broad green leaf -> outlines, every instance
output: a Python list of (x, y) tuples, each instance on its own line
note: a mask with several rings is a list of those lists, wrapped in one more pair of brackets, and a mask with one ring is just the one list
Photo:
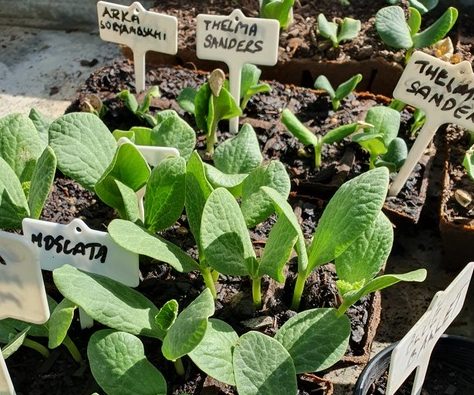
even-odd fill
[(275, 19), (279, 21), (280, 27), (282, 29), (287, 29), (292, 22), (293, 18), (292, 8), (295, 0), (262, 0), (260, 7), (260, 17), (270, 19)]
[(195, 113), (195, 100), (197, 93), (196, 89), (195, 89), (191, 87), (185, 87), (179, 94), (177, 98), (177, 101), (180, 106), (183, 110), (193, 114)]
[[(161, 96), (160, 95), (159, 86), (151, 86), (147, 91), (143, 99), (142, 103), (138, 106), (137, 113), (137, 114), (142, 115), (147, 115), (148, 112), (151, 104), (152, 98)], [(153, 120), (152, 124), (156, 122), (154, 121)]]
[(421, 13), (425, 13), (435, 8), (438, 4), (438, 0), (409, 0), (409, 2), (410, 6), (415, 8)]
[(165, 332), (169, 331), (168, 330), (175, 321), (177, 317), (178, 313), (179, 306), (177, 301), (173, 299), (174, 300), (170, 300), (164, 304), (155, 318), (155, 321), (160, 328)]
[(87, 189), (93, 190), (95, 185), (109, 166), (113, 159), (117, 146), (114, 138), (103, 122), (95, 115), (88, 113), (71, 113), (63, 116), (53, 122), (50, 127), (49, 132), (50, 145), (53, 149), (57, 157), (57, 164), (62, 173), (78, 182)]
[(116, 130), (113, 131), (112, 134), (116, 141), (123, 137), (128, 138), (131, 142), (135, 143), (135, 134), (132, 130), (128, 130), (128, 131), (116, 129)]
[(421, 282), (425, 280), (427, 273), (425, 269), (420, 269), (403, 274), (395, 274), (383, 275), (370, 281), (364, 286), (356, 291), (345, 293), (343, 303), (338, 310), (341, 314), (342, 313), (353, 304), (364, 296), (376, 291), (389, 287), (401, 281), (410, 282)]
[(176, 113), (168, 116), (153, 129), (151, 135), (151, 139), (152, 145), (158, 146), (171, 147), (177, 148), (182, 157), (188, 160), (196, 145), (196, 136), (193, 128)]
[(215, 167), (224, 173), (228, 174), (249, 173), (260, 165), (263, 159), (260, 149), (256, 134), (251, 125), (244, 124), (237, 135), (225, 141), (216, 148), (213, 157)]
[(413, 38), (414, 48), (424, 48), (432, 45), (445, 37), (447, 33), (451, 30), (457, 19), (458, 15), (458, 10), (453, 7), (449, 7), (441, 17), (435, 22), (430, 26), (423, 31), (416, 34)]
[(335, 259), (336, 271), (339, 279), (345, 282), (352, 284), (359, 283), (363, 285), (372, 279), (379, 272), (389, 256), (393, 243), (393, 228), (391, 223), (381, 211), (376, 220), (340, 255)]
[(242, 185), (242, 198), (241, 209), (244, 216), (247, 227), (253, 227), (267, 219), (274, 211), (273, 203), (270, 199), (259, 187), (266, 186), (271, 187), (277, 191), (286, 199), (289, 195), (291, 187), (290, 179), (283, 164), (278, 161), (271, 161), (270, 163), (261, 166), (252, 171), (244, 181)]
[(209, 182), (212, 186), (214, 188), (222, 187), (227, 189), (236, 197), (241, 195), (242, 191), (242, 184), (244, 180), (248, 177), (248, 174), (227, 174), (223, 172), (211, 165), (206, 163), (204, 165), (206, 177)]
[(45, 146), (48, 144), (48, 133), (49, 127), (52, 122), (53, 121), (36, 109), (32, 108), (28, 116), (35, 126), (38, 133)]
[(153, 232), (165, 229), (174, 224), (183, 211), (185, 199), (185, 184), (186, 164), (185, 159), (181, 157), (175, 158), (168, 158), (164, 160), (156, 167), (153, 170), (148, 181), (144, 199), (145, 219), (145, 227), (149, 230)]
[(200, 343), (188, 355), (198, 367), (200, 369), (210, 376), (224, 383), (235, 386), (235, 382), (232, 361), (232, 357), (233, 349), (239, 339), (237, 334), (230, 325), (223, 321), (216, 319), (209, 319), (207, 328), (204, 336)]
[(326, 91), (329, 95), (331, 99), (334, 99), (336, 94), (330, 82), (325, 75), (321, 75), (315, 80), (314, 87), (316, 89), (320, 89)]
[(209, 133), (212, 129), (214, 124), (215, 126), (219, 121), (233, 118), (241, 115), (242, 111), (229, 91), (224, 87), (220, 91), (219, 96), (212, 95), (209, 102), (208, 114), (206, 122), (207, 122), (207, 132)]
[(363, 78), (361, 74), (357, 74), (352, 77), (338, 86), (335, 93), (335, 98), (340, 101), (351, 93), (356, 87), (362, 79)]
[(258, 84), (261, 74), (261, 70), (256, 66), (248, 63), (243, 65), (241, 72), (240, 96), (240, 99), (242, 99), (250, 89), (252, 87)]
[(209, 103), (211, 99), (212, 93), (208, 82), (207, 82), (201, 86), (197, 92), (194, 103), (195, 105), (195, 112), (194, 112), (196, 123), (199, 129), (207, 133), (208, 133), (207, 120), (209, 109)]
[(297, 391), (296, 371), (292, 358), (286, 349), (276, 340), (259, 332), (252, 331), (241, 336), (235, 347), (233, 357), (234, 372), (237, 390), (240, 395), (296, 395)]
[(137, 145), (142, 145), (147, 146), (152, 145), (151, 139), (152, 131), (154, 129), (146, 127), (137, 126), (131, 128), (130, 131), (132, 131), (134, 135), (134, 143)]
[(137, 225), (129, 221), (115, 219), (108, 225), (108, 231), (113, 240), (119, 245), (129, 251), (139, 254), (144, 255), (169, 264), (178, 271), (182, 272), (186, 272), (200, 268), (195, 261), (178, 247), (172, 243), (157, 236), (152, 235)]
[(389, 6), (380, 9), (376, 14), (375, 25), (377, 31), (384, 43), (391, 47), (407, 49), (412, 48), (414, 44), (411, 35), (410, 29), (405, 19), (405, 15), (403, 9), (398, 6)]
[(408, 25), (410, 30), (410, 35), (411, 33), (412, 37), (420, 30), (422, 18), (420, 13), (417, 9), (409, 7), (409, 14), (407, 22)]
[(167, 385), (164, 377), (159, 370), (154, 367), (146, 358), (143, 345), (140, 339), (132, 334), (105, 329), (98, 331), (92, 335), (89, 341), (87, 351), (89, 361), (92, 374), (99, 385), (107, 394), (120, 395), (167, 395)]
[(114, 179), (115, 186), (120, 195), (122, 204), (121, 207), (117, 208), (122, 219), (126, 219), (132, 222), (135, 222), (140, 219), (139, 204), (138, 197), (134, 190), (122, 183), (118, 180)]
[(244, 275), (255, 274), (255, 262), (256, 258), (247, 228), (239, 206), (234, 197), (225, 188), (218, 188), (211, 193), (204, 207), (201, 224), (201, 243), (206, 261), (211, 267), (224, 274), (231, 275)]
[(388, 107), (376, 106), (369, 109), (365, 118), (365, 122), (373, 126), (366, 129), (366, 133), (382, 134), (385, 146), (388, 147), (390, 143), (398, 134), (401, 119), (400, 112)]
[(118, 147), (113, 159), (108, 167), (97, 182), (94, 189), (99, 198), (106, 204), (123, 212), (124, 210), (124, 203), (120, 192), (115, 181), (117, 180), (131, 189), (135, 192), (142, 188), (146, 183), (150, 175), (150, 168), (143, 156), (133, 143), (129, 142), (122, 144)]
[(19, 349), (24, 342), (28, 334), (30, 327), (27, 327), (18, 333), (11, 339), (8, 342), (1, 350), (4, 359), (6, 359)]
[(128, 90), (123, 90), (116, 96), (120, 99), (123, 100), (123, 101), (125, 105), (131, 112), (135, 114), (137, 111), (139, 106), (137, 101), (134, 95)]
[(349, 17), (345, 17), (342, 22), (340, 26), (340, 30), (337, 38), (339, 43), (340, 42), (356, 38), (360, 31), (361, 27), (361, 21)]
[(297, 241), (298, 237), (298, 233), (297, 232), (287, 218), (283, 215), (281, 215), (273, 226), (268, 237), (259, 265), (259, 276), (266, 274), (282, 284), (286, 280), (283, 272), (283, 268), (290, 258), (293, 247)]
[(5, 229), (12, 229), (21, 228), (21, 223), (24, 218), (30, 215), (28, 204), (19, 180), (13, 170), (4, 159), (0, 157), (0, 228)]
[(10, 114), (0, 119), (0, 156), (12, 169), (22, 183), (30, 181), (36, 161), (43, 152), (45, 145), (38, 132), (34, 124), (26, 115), (18, 114)]
[(250, 99), (251, 97), (252, 96), (256, 94), (261, 93), (271, 92), (271, 90), (272, 90), (270, 85), (266, 83), (259, 83), (261, 84), (257, 84), (251, 87), (247, 92), (246, 98)]
[(200, 343), (204, 336), (208, 325), (208, 318), (214, 314), (215, 309), (213, 296), (207, 287), (191, 304), (180, 313), (173, 324), (169, 329), (163, 341), (162, 348), (163, 355), (169, 360), (173, 361), (191, 352)]
[(186, 186), (185, 190), (186, 194), (185, 201), (186, 214), (188, 219), (189, 225), (194, 237), (198, 244), (200, 244), (200, 232), (202, 213), (206, 201), (213, 189), (209, 182), (207, 181), (205, 173), (204, 165), (198, 153), (195, 151), (191, 156), (187, 164), (186, 175)]
[(398, 170), (404, 162), (407, 157), (408, 153), (408, 149), (406, 143), (402, 138), (396, 137), (390, 143), (387, 150), (387, 153), (381, 157), (382, 160), (391, 163), (395, 164), (395, 170)]
[(346, 137), (357, 131), (360, 124), (355, 123), (343, 125), (331, 130), (321, 138), (323, 143), (330, 144), (342, 141)]
[(30, 217), (37, 219), (40, 217), (43, 208), (52, 186), (54, 180), (56, 169), (56, 157), (53, 150), (48, 145), (38, 160), (34, 170), (32, 176), (28, 198), (28, 204), (30, 211)]
[(349, 318), (345, 315), (338, 317), (334, 308), (319, 308), (304, 311), (289, 319), (276, 333), (275, 339), (282, 344), (292, 357), (296, 369), (296, 373), (317, 372), (329, 368), (341, 359), (345, 353), (347, 349), (351, 332), (351, 327)]
[(363, 132), (358, 134), (357, 134), (352, 137), (352, 141), (356, 142), (373, 156), (375, 157), (379, 155), (385, 154), (387, 152), (387, 148), (384, 142), (383, 138), (383, 134), (379, 133), (380, 134), (373, 133)]
[(63, 299), (57, 306), (52, 313), (48, 322), (49, 332), (48, 348), (53, 349), (59, 347), (63, 342), (67, 334), (72, 322), (74, 316), (74, 312), (77, 307), (76, 305), (67, 299)]
[(81, 271), (69, 265), (65, 265), (53, 271), (53, 278), (56, 286), (64, 297), (83, 309), (91, 318), (108, 327), (134, 334), (147, 336), (162, 339), (164, 334), (154, 320), (159, 311), (153, 303), (140, 293), (118, 282), (106, 277)]
[(0, 343), (2, 343), (7, 344), (10, 340), (10, 339), (16, 335), (18, 331), (15, 326), (16, 321), (18, 320), (10, 319), (2, 319), (4, 320), (0, 320)]
[(462, 163), (470, 179), (474, 181), (474, 146), (471, 146), (465, 153), (465, 155)]
[(292, 134), (303, 144), (307, 146), (310, 145), (317, 146), (319, 143), (317, 136), (303, 125), (292, 112), (288, 109), (284, 109), (281, 116), (281, 121), (291, 134)]
[(325, 15), (321, 13), (322, 14), (319, 14), (317, 19), (318, 23), (318, 28), (320, 35), (328, 39), (332, 42), (334, 46), (337, 46), (338, 42), (337, 34), (338, 30), (338, 26), (337, 23), (331, 22), (330, 22), (326, 19)]
[(298, 254), (298, 272), (302, 272), (305, 271), (308, 264), (308, 260), (304, 236), (302, 232), (301, 227), (291, 207), (287, 201), (278, 192), (271, 188), (267, 187), (263, 187), (261, 188), (272, 201), (279, 217), (284, 216), (293, 229), (294, 230), (288, 234), (295, 232), (298, 236), (295, 248)]
[(331, 261), (344, 252), (377, 218), (385, 200), (388, 186), (388, 170), (384, 167), (371, 170), (358, 176), (342, 185), (329, 202), (320, 220), (313, 239), (310, 250), (309, 263), (310, 271), (320, 265)]

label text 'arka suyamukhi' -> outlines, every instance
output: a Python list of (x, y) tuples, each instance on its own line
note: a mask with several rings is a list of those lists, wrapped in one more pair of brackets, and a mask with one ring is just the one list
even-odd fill
[[(263, 41), (261, 40), (255, 39), (258, 32), (258, 27), (256, 23), (249, 24), (242, 22), (237, 18), (230, 19), (216, 20), (204, 20), (205, 28), (206, 32), (210, 32), (205, 36), (204, 43), (204, 48), (234, 50), (235, 52), (254, 53), (262, 51), (263, 47)], [(239, 38), (232, 37), (232, 33), (235, 34)], [(231, 33), (222, 35), (221, 32), (227, 33)]]
[(474, 82), (459, 81), (459, 77), (451, 76), (448, 70), (440, 66), (435, 66), (426, 60), (419, 60), (414, 63), (419, 65), (419, 74), (430, 79), (429, 85), (423, 77), (412, 82), (406, 91), (415, 95), (420, 96), (429, 103), (434, 104), (441, 112), (451, 112), (455, 118), (471, 121), (474, 127)]
[(139, 16), (132, 12), (113, 8), (109, 8), (106, 6), (101, 16), (100, 23), (100, 28), (103, 29), (112, 30), (119, 33), (120, 35), (124, 34), (129, 35), (136, 35), (142, 37), (153, 37), (158, 40), (166, 40), (166, 33), (155, 29), (151, 27), (140, 26), (140, 20)]
[(43, 236), (41, 232), (37, 234), (32, 234), (31, 238), (32, 244), (37, 244), (39, 248), (43, 248), (47, 251), (51, 251), (54, 247), (57, 254), (62, 254), (75, 256), (77, 255), (88, 256), (89, 261), (98, 260), (103, 264), (106, 260), (108, 251), (107, 247), (99, 243), (85, 243), (79, 242), (73, 245), (70, 240), (66, 239), (61, 235), (55, 237), (50, 235)]

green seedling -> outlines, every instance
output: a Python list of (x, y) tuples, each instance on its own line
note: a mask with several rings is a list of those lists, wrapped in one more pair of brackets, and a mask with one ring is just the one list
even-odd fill
[(82, 112), (88, 112), (93, 114), (100, 118), (103, 118), (108, 110), (108, 108), (96, 94), (91, 94), (86, 96), (82, 102), (80, 107)]
[(285, 30), (290, 26), (293, 21), (293, 10), (294, 0), (262, 0), (260, 6), (260, 18), (273, 19), (278, 20), (281, 29)]
[(351, 18), (345, 17), (340, 24), (333, 22), (329, 22), (322, 13), (318, 15), (318, 30), (320, 35), (331, 41), (334, 48), (337, 48), (342, 41), (352, 40), (357, 37), (359, 33), (361, 28), (361, 24), (360, 20), (356, 20)]
[(412, 125), (411, 123), (410, 130), (411, 136), (414, 137), (418, 132), (422, 128), (426, 121), (426, 114), (423, 110), (419, 109), (414, 110)]
[(160, 93), (158, 86), (154, 86), (145, 92), (143, 100), (140, 104), (135, 96), (128, 90), (123, 90), (116, 96), (123, 101), (126, 107), (130, 111), (141, 120), (146, 122), (153, 127), (157, 125), (157, 120), (153, 115), (149, 113), (151, 102), (154, 97), (158, 97)]
[(322, 149), (325, 144), (329, 144), (338, 143), (365, 125), (361, 123), (356, 123), (340, 126), (330, 131), (323, 136), (317, 135), (304, 126), (290, 110), (286, 109), (282, 113), (281, 120), (289, 132), (295, 136), (300, 142), (306, 146), (311, 146), (314, 148), (315, 164), (315, 168), (320, 169), (322, 162)]
[(474, 145), (472, 145), (465, 153), (462, 164), (467, 174), (472, 181), (474, 181)]
[(327, 92), (332, 102), (332, 106), (334, 111), (338, 110), (341, 104), (341, 101), (346, 97), (352, 92), (353, 92), (362, 79), (362, 74), (357, 74), (352, 77), (338, 86), (335, 91), (333, 87), (328, 79), (323, 75), (319, 76), (316, 80), (314, 84), (314, 88), (323, 90)]
[[(88, 355), (93, 375), (99, 384), (109, 393), (112, 383), (121, 380), (121, 372), (113, 372), (127, 361), (127, 355), (117, 354), (117, 350), (123, 347), (122, 341), (128, 344), (127, 338), (139, 348), (141, 343), (135, 336), (139, 335), (162, 340), (161, 352), (166, 359), (173, 362), (178, 374), (183, 375), (184, 371), (181, 358), (191, 352), (200, 342), (204, 336), (208, 323), (208, 318), (214, 314), (214, 301), (210, 292), (207, 288), (187, 307), (178, 314), (178, 303), (174, 300), (170, 300), (159, 309), (148, 299), (140, 293), (118, 282), (102, 276), (83, 272), (69, 265), (65, 265), (53, 271), (54, 282), (63, 296), (82, 309), (94, 320), (114, 330), (99, 331), (90, 340), (88, 347)], [(110, 335), (114, 333), (126, 333), (126, 335), (113, 335), (104, 344), (104, 335)], [(139, 369), (129, 373), (137, 377), (143, 373)], [(143, 386), (142, 380), (138, 380), (135, 385)], [(132, 393), (143, 393), (138, 391)]]
[[(14, 319), (5, 319), (0, 321), (0, 343), (8, 344), (2, 348), (2, 352), (5, 358), (11, 355), (22, 345), (32, 349), (40, 353), (44, 358), (48, 358), (50, 354), (49, 350), (54, 349), (62, 345), (66, 347), (73, 358), (78, 364), (83, 362), (81, 355), (75, 344), (67, 334), (69, 328), (72, 322), (76, 306), (66, 299), (57, 304), (52, 298), (48, 297), (49, 308), (52, 313), (48, 321), (43, 324), (33, 324)], [(46, 347), (32, 338), (48, 338), (48, 347)]]
[[(426, 275), (426, 270), (419, 270), (401, 275), (373, 278), (377, 273), (374, 268), (384, 263), (393, 241), (393, 236), (387, 227), (389, 223), (381, 212), (388, 186), (388, 171), (384, 166), (362, 174), (342, 185), (329, 202), (321, 217), (313, 236), (313, 240), (308, 252), (302, 231), (290, 205), (277, 193), (270, 188), (263, 187), (264, 192), (273, 200), (279, 218), (284, 217), (289, 225), (286, 233), (292, 237), (296, 235), (295, 249), (298, 256), (298, 274), (293, 295), (292, 308), (298, 310), (306, 279), (315, 268), (335, 260), (337, 266), (343, 267), (339, 285), (343, 299), (343, 303), (337, 312), (341, 316), (348, 307), (361, 297), (369, 293), (400, 281), (423, 281)], [(380, 230), (380, 240), (373, 235)], [(358, 274), (350, 277), (351, 270)], [(379, 243), (385, 242), (382, 248)]]
[(48, 145), (47, 133), (48, 125), (46, 119), (35, 110), (31, 111), (30, 118), (20, 114), (11, 114), (0, 119), (0, 229), (19, 229), (24, 218), (39, 218), (54, 180), (56, 165), (56, 157), (53, 151)]
[[(437, 0), (408, 0), (408, 4), (412, 7), (416, 9), (422, 14), (426, 13), (433, 9), (438, 5), (439, 1)], [(387, 0), (387, 3), (392, 5), (396, 5), (401, 3), (401, 0)]]
[(372, 170), (374, 167), (385, 166), (392, 172), (398, 171), (403, 164), (408, 154), (408, 150), (405, 141), (397, 136), (400, 126), (400, 113), (397, 111), (388, 107), (378, 106), (370, 108), (367, 114), (364, 122), (369, 126), (361, 133), (357, 134), (351, 138), (357, 143), (370, 154), (369, 166)]
[(444, 38), (452, 28), (458, 17), (458, 12), (456, 8), (449, 7), (442, 16), (426, 29), (420, 32), (422, 20), (420, 12), (416, 9), (410, 6), (408, 20), (405, 19), (405, 14), (402, 8), (398, 6), (389, 6), (379, 10), (376, 15), (375, 25), (378, 33), (386, 45), (394, 48), (407, 50), (406, 57), (407, 61), (415, 49), (429, 47)]
[(250, 64), (245, 64), (242, 69), (241, 74), (240, 99), (240, 107), (242, 111), (245, 109), (248, 103), (252, 96), (259, 93), (264, 93), (271, 92), (271, 88), (269, 84), (265, 83), (258, 83), (261, 75), (261, 70), (257, 66)]

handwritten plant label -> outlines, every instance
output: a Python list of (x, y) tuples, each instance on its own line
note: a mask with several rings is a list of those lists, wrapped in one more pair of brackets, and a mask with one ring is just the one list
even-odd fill
[(0, 349), (0, 395), (15, 395), (15, 391), (12, 382), (6, 365), (1, 351)]
[(120, 282), (128, 286), (135, 287), (139, 284), (138, 254), (131, 253), (115, 243), (108, 233), (90, 229), (82, 220), (76, 219), (65, 225), (27, 218), (22, 221), (23, 232), (28, 242), (38, 249), (40, 263), (42, 269), (51, 271), (67, 263), (87, 272), (103, 275)]
[[(213, 60), (225, 62), (229, 69), (230, 91), (237, 102), (240, 97), (241, 70), (244, 64), (249, 63), (257, 65), (276, 65), (278, 58), (279, 36), (279, 22), (273, 19), (247, 18), (239, 9), (235, 9), (229, 16), (225, 16), (201, 14), (197, 16), (197, 31), (196, 35), (197, 57), (201, 59)], [(233, 118), (230, 124), (231, 132), (236, 133), (238, 128), (238, 118)]]
[(455, 65), (450, 64), (430, 55), (417, 51), (411, 57), (393, 93), (394, 98), (421, 109), (426, 113), (426, 121), (417, 138), (406, 160), (389, 191), (389, 195), (397, 195), (414, 169), (437, 130), (442, 125), (448, 123), (456, 124), (470, 130), (474, 130), (474, 74), (469, 62), (465, 61)]
[(428, 366), (431, 354), (438, 340), (461, 310), (464, 303), (474, 269), (474, 262), (470, 262), (445, 290), (436, 293), (427, 311), (393, 350), (391, 357), (386, 394), (393, 395), (408, 377), (414, 369), (417, 369), (411, 394), (420, 394)]
[(125, 45), (131, 48), (134, 55), (136, 86), (137, 93), (141, 92), (145, 90), (145, 55), (147, 51), (152, 51), (170, 54), (177, 54), (177, 21), (176, 17), (148, 11), (138, 2), (134, 2), (129, 7), (103, 1), (99, 1), (97, 5), (99, 30), (101, 39), (112, 42)]

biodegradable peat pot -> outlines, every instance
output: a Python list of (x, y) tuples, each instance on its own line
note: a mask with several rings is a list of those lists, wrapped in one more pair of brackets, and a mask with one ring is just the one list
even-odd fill
[[(474, 393), (474, 384), (472, 381), (472, 370), (474, 367), (474, 340), (468, 338), (457, 336), (443, 335), (439, 340), (435, 347), (431, 356), (430, 363), (424, 385), (429, 394), (443, 394), (447, 393), (470, 394)], [(353, 394), (358, 395), (385, 394), (386, 377), (383, 377), (386, 373), (388, 369), (392, 352), (397, 343), (395, 343), (378, 353), (369, 363), (362, 372), (354, 388)], [(407, 388), (399, 389), (396, 394), (411, 394), (411, 385)], [(447, 389), (454, 390), (459, 392), (448, 392)]]
[(447, 267), (451, 270), (459, 270), (470, 261), (474, 260), (474, 250), (472, 246), (474, 243), (474, 213), (470, 210), (473, 208), (472, 204), (463, 207), (455, 198), (456, 191), (462, 190), (474, 199), (474, 182), (468, 176), (462, 164), (463, 159), (465, 152), (469, 147), (469, 135), (459, 128), (451, 126), (447, 126), (446, 131), (445, 158), (443, 171), (442, 190), (440, 209), (440, 229), (444, 252), (444, 261)]
[[(251, 99), (241, 118), (241, 124), (248, 123), (254, 127), (265, 159), (279, 159), (286, 167), (292, 181), (292, 190), (298, 195), (306, 195), (328, 200), (345, 181), (368, 169), (368, 155), (362, 151), (360, 147), (348, 138), (341, 142), (323, 148), (323, 165), (320, 170), (315, 170), (313, 153), (306, 149), (302, 156), (303, 145), (287, 131), (280, 121), (281, 109), (288, 108), (296, 114), (298, 118), (316, 133), (323, 134), (340, 125), (364, 119), (366, 111), (371, 107), (377, 105), (387, 105), (391, 100), (384, 96), (367, 93), (352, 94), (342, 102), (341, 108), (337, 111), (333, 111), (329, 97), (322, 92), (311, 89), (285, 85), (275, 81), (268, 81), (272, 88), (272, 93), (257, 95)], [(127, 130), (132, 126), (138, 126), (140, 121), (132, 116), (116, 96), (123, 89), (134, 89), (133, 64), (128, 61), (122, 61), (98, 70), (93, 74), (80, 89), (79, 95), (68, 111), (79, 111), (89, 94), (97, 94), (109, 110), (103, 119), (111, 130), (118, 129)], [(426, 198), (429, 172), (435, 145), (431, 145), (398, 196), (388, 198), (384, 210), (394, 222), (417, 222)], [(188, 86), (197, 87), (206, 81), (206, 73), (179, 67), (159, 67), (149, 69), (147, 76), (147, 86), (156, 85), (160, 87), (161, 97), (153, 100), (151, 109), (152, 113), (164, 109), (173, 109), (179, 112), (190, 125), (195, 127), (194, 117), (182, 111), (176, 101), (176, 97), (182, 89)], [(400, 136), (406, 138), (409, 147), (414, 141), (409, 132), (412, 113), (409, 109), (402, 111)], [(226, 122), (221, 122), (218, 135), (223, 139), (230, 137)], [(199, 135), (197, 149), (202, 151), (204, 147), (204, 136)]]

